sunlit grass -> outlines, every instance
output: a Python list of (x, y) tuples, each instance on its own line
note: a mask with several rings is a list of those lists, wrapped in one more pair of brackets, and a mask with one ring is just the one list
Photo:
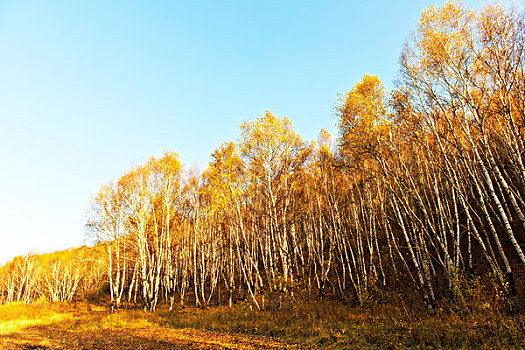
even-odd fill
[(304, 302), (289, 310), (255, 310), (245, 303), (239, 303), (231, 309), (224, 307), (213, 307), (206, 309), (188, 308), (171, 311), (162, 308), (156, 313), (123, 309), (110, 313), (108, 309), (81, 303), (75, 304), (59, 303), (13, 304), (0, 307), (0, 335), (22, 334), (31, 329), (54, 329), (77, 333), (107, 332), (122, 331), (133, 332), (152, 339), (169, 335), (180, 340), (195, 340), (201, 333), (185, 333), (191, 329), (215, 332), (219, 334), (231, 334), (265, 336), (289, 343), (297, 343), (306, 348), (350, 349), (391, 348), (403, 349), (410, 348), (458, 348), (462, 349), (481, 348), (525, 348), (525, 316), (505, 316), (496, 312), (478, 313), (456, 313), (449, 310), (439, 310), (433, 315), (422, 313), (418, 315), (408, 314), (394, 305), (378, 305), (372, 309), (353, 308), (335, 301)]
[(69, 328), (75, 330), (91, 330), (108, 329), (112, 330), (117, 329), (126, 329), (145, 328), (157, 326), (159, 318), (156, 314), (150, 313), (146, 313), (142, 311), (132, 310), (116, 310), (114, 313), (104, 312), (82, 314), (76, 318), (74, 324), (63, 324), (62, 327)]
[(32, 305), (26, 305), (22, 303), (11, 303), (13, 304), (0, 306), (0, 335), (4, 335), (22, 331), (26, 328), (34, 326), (41, 326), (67, 322), (71, 322), (73, 317), (70, 313), (61, 312), (60, 310), (65, 306), (36, 303)]
[(122, 328), (128, 329), (137, 328), (145, 328), (157, 325), (153, 320), (159, 317), (152, 313), (146, 314), (142, 311), (132, 310), (118, 310), (112, 314), (104, 308), (90, 306), (88, 311), (83, 304), (78, 305), (63, 303), (44, 303), (43, 302), (28, 305), (21, 303), (13, 303), (9, 305), (0, 306), (0, 335), (4, 335), (19, 332), (23, 332), (26, 328), (38, 326), (51, 326), (61, 329), (80, 331), (89, 330), (110, 329), (110, 330)]

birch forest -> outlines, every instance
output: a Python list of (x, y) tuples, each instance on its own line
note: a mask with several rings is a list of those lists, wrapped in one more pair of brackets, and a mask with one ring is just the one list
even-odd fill
[(337, 299), (351, 306), (366, 307), (374, 303), (388, 303), (394, 295), (433, 313), (442, 303), (465, 304), (474, 283), (495, 295), (509, 313), (522, 310), (525, 293), (525, 14), (493, 5), (474, 11), (452, 1), (440, 7), (429, 7), (422, 16), (400, 55), (398, 78), (389, 92), (377, 76), (367, 75), (334, 103), (334, 116), (326, 122), (337, 122), (337, 136), (321, 129), (317, 141), (306, 141), (295, 131), (291, 120), (268, 111), (255, 119), (241, 122), (238, 139), (221, 144), (213, 153), (206, 169), (187, 168), (176, 153), (169, 151), (135, 166), (116, 180), (105, 184), (93, 197), (86, 224), (87, 235), (96, 245), (60, 255), (19, 257), (0, 268), (0, 303), (43, 299), (65, 300), (103, 293), (113, 309), (133, 305), (153, 312), (161, 303), (173, 307), (248, 304), (255, 309), (290, 309), (303, 300)]

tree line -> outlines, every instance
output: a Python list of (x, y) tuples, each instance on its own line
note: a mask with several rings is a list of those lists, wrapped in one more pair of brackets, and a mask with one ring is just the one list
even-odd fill
[(81, 247), (58, 252), (39, 255), (33, 254), (16, 257), (0, 268), (0, 305), (15, 302), (29, 303), (40, 299), (52, 301), (70, 301), (78, 297), (87, 299), (96, 297), (104, 283), (108, 268), (104, 265), (105, 257), (104, 249), (96, 247)]
[(94, 198), (87, 226), (105, 252), (103, 264), (112, 307), (135, 303), (154, 311), (159, 302), (205, 307), (211, 303), (231, 304), (238, 300), (248, 300), (255, 308), (292, 307), (296, 298), (336, 298), (362, 306), (388, 293), (416, 296), (431, 313), (442, 302), (465, 303), (464, 281), (480, 275), (485, 284), (495, 283), (509, 311), (518, 311), (524, 285), (514, 276), (525, 268), (525, 128), (525, 27), (523, 14), (490, 5), (479, 11), (468, 10), (459, 3), (450, 2), (440, 7), (427, 8), (401, 54), (399, 76), (393, 91), (387, 91), (377, 76), (365, 75), (336, 105), (339, 133), (336, 139), (323, 129), (316, 142), (306, 142), (294, 130), (291, 121), (268, 112), (254, 120), (241, 123), (238, 141), (225, 143), (213, 152), (208, 168), (201, 173), (183, 167), (177, 153), (168, 152), (130, 170), (117, 181), (106, 184)]

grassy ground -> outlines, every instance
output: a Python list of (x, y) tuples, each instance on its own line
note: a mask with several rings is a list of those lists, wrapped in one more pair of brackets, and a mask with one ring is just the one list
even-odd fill
[(525, 348), (525, 316), (506, 316), (487, 308), (473, 311), (437, 310), (436, 314), (430, 316), (423, 309), (417, 314), (408, 312), (406, 308), (389, 305), (376, 305), (366, 309), (354, 308), (335, 302), (324, 301), (308, 303), (297, 306), (292, 310), (276, 311), (254, 311), (247, 305), (238, 305), (232, 310), (225, 308), (214, 308), (207, 310), (178, 310), (167, 313), (160, 313), (159, 317), (170, 327), (204, 329), (217, 331), (270, 336), (284, 341), (299, 343), (303, 348), (320, 349), (405, 349), (410, 348), (433, 349), (518, 349)]
[(68, 304), (59, 304), (38, 303), (33, 305), (15, 304), (0, 307), (0, 349), (76, 349), (80, 350), (95, 349), (238, 349), (292, 349), (298, 347), (265, 337), (232, 334), (187, 328), (171, 328), (161, 313), (147, 313), (136, 310), (119, 310), (111, 314), (107, 309), (84, 303)]
[(430, 316), (424, 314), (416, 315), (403, 308), (390, 305), (377, 305), (368, 309), (350, 308), (336, 302), (325, 301), (297, 304), (292, 310), (272, 311), (255, 311), (247, 304), (240, 303), (231, 310), (223, 307), (215, 307), (203, 310), (192, 308), (180, 309), (169, 312), (162, 309), (155, 313), (148, 313), (138, 310), (119, 310), (113, 314), (103, 307), (83, 303), (63, 304), (38, 303), (28, 306), (19, 303), (0, 307), (0, 349), (7, 349), (302, 349), (404, 349), (408, 348), (431, 349), (498, 349), (525, 348), (525, 318), (521, 316), (506, 316), (490, 310), (471, 312), (454, 312), (450, 310), (438, 310), (437, 314)]

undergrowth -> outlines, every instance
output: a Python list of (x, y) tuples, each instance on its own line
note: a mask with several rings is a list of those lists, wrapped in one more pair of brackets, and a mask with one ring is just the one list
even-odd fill
[(417, 312), (400, 300), (386, 304), (372, 304), (365, 308), (350, 307), (334, 300), (296, 303), (292, 309), (272, 310), (255, 310), (249, 303), (238, 303), (231, 309), (224, 307), (213, 307), (205, 309), (187, 308), (170, 311), (162, 307), (155, 313), (132, 309), (123, 309), (110, 313), (107, 308), (85, 303), (53, 303), (41, 302), (29, 305), (15, 304), (0, 307), (0, 334), (23, 331), (26, 327), (45, 325), (64, 330), (79, 331), (113, 330), (137, 328), (189, 328), (220, 332), (267, 336), (312, 349), (404, 349), (408, 348), (423, 349), (508, 349), (525, 347), (525, 317), (507, 315), (495, 308), (489, 307), (487, 303), (477, 305), (473, 304), (469, 308), (441, 305), (432, 316), (424, 311)]
[(226, 332), (271, 336), (285, 341), (303, 344), (306, 348), (351, 349), (388, 349), (423, 348), (448, 349), (499, 348), (504, 349), (525, 347), (525, 319), (521, 316), (508, 316), (488, 310), (481, 314), (477, 313), (456, 312), (450, 308), (439, 308), (434, 315), (409, 313), (401, 307), (392, 305), (377, 305), (370, 309), (351, 308), (338, 302), (330, 301), (302, 303), (292, 310), (266, 310), (256, 311), (246, 304), (239, 304), (230, 309), (223, 307), (205, 309), (185, 309), (159, 313), (163, 324), (175, 328), (192, 328)]

